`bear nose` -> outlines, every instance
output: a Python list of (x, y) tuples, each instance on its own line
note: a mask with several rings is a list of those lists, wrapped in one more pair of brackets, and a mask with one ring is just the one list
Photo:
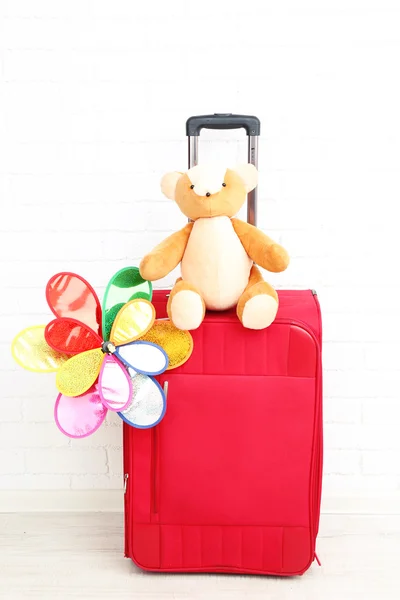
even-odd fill
[(208, 197), (212, 194), (209, 192), (207, 192), (206, 195)]

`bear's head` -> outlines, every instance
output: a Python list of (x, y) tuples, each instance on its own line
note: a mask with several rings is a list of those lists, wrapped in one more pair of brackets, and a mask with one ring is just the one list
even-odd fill
[(223, 216), (232, 217), (237, 214), (244, 203), (248, 193), (256, 187), (258, 179), (258, 172), (254, 165), (247, 163), (232, 169), (221, 168), (204, 165), (197, 165), (184, 173), (174, 172), (166, 174), (161, 180), (161, 189), (165, 196), (176, 201), (180, 209), (185, 216), (194, 221), (200, 218)]

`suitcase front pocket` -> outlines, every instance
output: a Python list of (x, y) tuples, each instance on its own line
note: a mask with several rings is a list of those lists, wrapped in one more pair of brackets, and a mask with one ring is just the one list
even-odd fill
[(158, 460), (153, 462), (152, 481), (157, 482), (156, 505), (159, 522), (163, 524), (254, 525), (279, 526), (283, 523), (295, 526), (309, 527), (309, 482), (312, 452), (315, 402), (315, 378), (305, 377), (183, 375), (169, 373), (169, 396), (166, 416), (159, 426), (156, 439)]

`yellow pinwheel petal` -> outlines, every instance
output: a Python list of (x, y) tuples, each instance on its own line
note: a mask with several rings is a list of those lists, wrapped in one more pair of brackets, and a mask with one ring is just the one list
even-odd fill
[(11, 350), (13, 358), (19, 365), (28, 370), (35, 372), (52, 372), (56, 371), (69, 359), (68, 355), (60, 353), (52, 349), (47, 343), (44, 336), (45, 329), (46, 325), (37, 325), (25, 329), (18, 334), (14, 339), (11, 345)]
[(56, 384), (59, 392), (66, 396), (73, 397), (78, 396), (84, 393), (93, 385), (99, 374), (104, 355), (101, 349), (94, 349), (79, 354), (69, 358), (69, 359), (59, 370), (56, 377)]
[(150, 330), (139, 339), (154, 343), (162, 347), (168, 356), (169, 360), (169, 365), (167, 371), (178, 367), (185, 363), (191, 356), (193, 349), (193, 339), (189, 331), (181, 330), (175, 327), (171, 321), (167, 320), (156, 320)]
[(152, 304), (146, 300), (142, 299), (134, 299), (123, 306), (117, 315), (113, 324), (110, 335), (110, 341), (116, 345), (125, 344), (134, 341), (147, 332), (153, 324), (155, 319), (155, 310)]

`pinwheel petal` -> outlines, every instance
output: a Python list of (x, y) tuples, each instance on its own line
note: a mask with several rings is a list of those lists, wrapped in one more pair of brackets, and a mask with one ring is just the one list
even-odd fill
[(168, 357), (165, 351), (160, 347), (150, 342), (142, 341), (137, 341), (124, 345), (118, 347), (115, 353), (122, 361), (137, 372), (148, 375), (156, 375), (160, 374), (166, 370), (168, 366)]
[(132, 401), (125, 410), (117, 413), (127, 424), (140, 429), (145, 429), (153, 427), (159, 423), (165, 415), (166, 409), (166, 397), (164, 392), (159, 383), (153, 378), (128, 370), (132, 377), (133, 392), (132, 397)]
[(116, 317), (118, 313), (124, 305), (126, 303), (118, 303), (112, 307), (105, 313), (103, 308), (103, 323), (102, 328), (104, 340), (109, 340), (112, 327)]
[(83, 395), (76, 397), (71, 397), (59, 394), (56, 400), (54, 414), (56, 423), (61, 432), (72, 438), (84, 438), (94, 433), (101, 425), (104, 421), (107, 413), (107, 409), (103, 404), (95, 385)]
[(68, 272), (64, 272), (54, 275), (48, 282), (46, 288), (46, 296), (48, 304), (53, 313), (58, 317), (64, 317), (76, 319), (91, 328), (96, 333), (101, 334), (101, 308), (99, 300), (94, 290), (86, 280), (78, 275)]
[(28, 370), (35, 372), (53, 372), (60, 368), (69, 358), (69, 356), (56, 351), (47, 344), (44, 334), (46, 325), (39, 325), (23, 329), (14, 339), (11, 345), (11, 350), (13, 358), (19, 365)]
[(103, 320), (102, 325), (104, 339), (108, 341), (112, 325), (118, 311), (122, 306), (131, 300), (138, 297), (151, 301), (152, 297), (152, 284), (142, 278), (137, 267), (126, 267), (115, 273), (107, 285), (102, 304), (103, 311), (102, 316)]
[(101, 368), (99, 379), (99, 394), (104, 405), (109, 409), (117, 412), (125, 409), (130, 403), (132, 399), (132, 384), (131, 379), (126, 369), (112, 356), (106, 355)]
[(155, 317), (155, 309), (151, 303), (142, 299), (135, 299), (124, 305), (118, 313), (113, 324), (109, 339), (116, 345), (126, 344), (135, 340), (147, 332), (153, 324)]
[(156, 320), (150, 330), (144, 335), (140, 337), (140, 341), (145, 340), (153, 343), (163, 348), (167, 355), (169, 360), (168, 370), (176, 368), (184, 364), (191, 356), (193, 349), (193, 339), (190, 332), (176, 328), (170, 320)]
[(57, 388), (61, 394), (73, 397), (80, 396), (90, 389), (95, 382), (99, 374), (104, 355), (101, 349), (94, 349), (71, 357), (57, 372), (56, 381)]
[(49, 323), (46, 327), (45, 334), (45, 338), (48, 344), (55, 350), (68, 354), (74, 354), (101, 347), (102, 343), (101, 337), (90, 328), (84, 324), (74, 319), (66, 318), (57, 318)]

